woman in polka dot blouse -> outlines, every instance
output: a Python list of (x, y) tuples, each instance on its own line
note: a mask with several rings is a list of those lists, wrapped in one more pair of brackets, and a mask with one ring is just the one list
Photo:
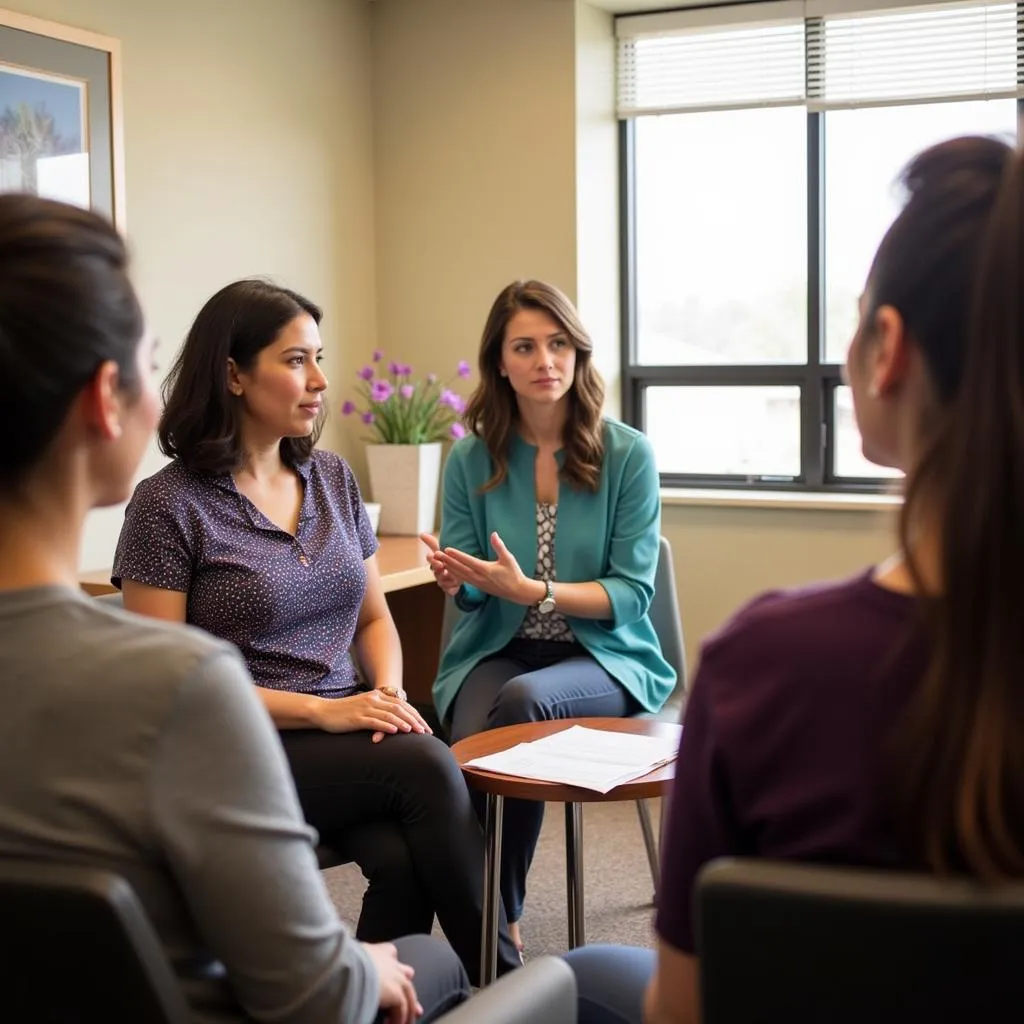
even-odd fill
[[(648, 615), (659, 548), (660, 501), (657, 470), (649, 441), (640, 431), (601, 415), (604, 387), (592, 363), (592, 345), (571, 302), (557, 289), (542, 281), (509, 284), (497, 297), (485, 325), (479, 359), (481, 381), (464, 415), (471, 434), (454, 445), (446, 464), (441, 539), (423, 538), (434, 550), (431, 562), (438, 582), (464, 612), (443, 655), (434, 689), (435, 703), (454, 740), (491, 728), (528, 721), (581, 716), (623, 716), (660, 708), (674, 686), (675, 674), (665, 661)], [(542, 822), (543, 803), (506, 800), (501, 890), (517, 944), (527, 873)]]
[[(305, 297), (261, 280), (243, 280), (227, 286), (209, 300), (198, 315), (165, 384), (166, 405), (159, 427), (160, 446), (173, 462), (138, 486), (127, 509), (112, 576), (129, 610), (163, 619), (189, 622), (237, 645), (282, 739), (306, 818), (325, 841), (358, 863), (369, 881), (356, 934), (370, 942), (431, 930), (434, 914), (473, 979), (479, 972), (484, 843), (466, 788), (448, 749), (404, 697), (400, 642), (385, 599), (375, 555), (377, 543), (352, 472), (338, 455), (313, 448), (323, 422), (326, 379), (321, 369), (320, 309)], [(498, 970), (508, 970), (521, 962), (502, 922)], [(364, 684), (357, 678), (352, 652), (358, 662)]]

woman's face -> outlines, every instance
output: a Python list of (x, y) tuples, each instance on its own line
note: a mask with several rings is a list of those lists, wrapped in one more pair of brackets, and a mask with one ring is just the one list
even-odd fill
[(576, 360), (576, 349), (568, 335), (561, 326), (547, 313), (537, 309), (521, 309), (508, 321), (502, 346), (498, 372), (508, 379), (519, 401), (540, 405), (554, 405), (571, 390), (574, 379)]
[(309, 314), (302, 313), (286, 324), (271, 343), (261, 350), (249, 370), (241, 370), (229, 359), (229, 389), (242, 401), (244, 412), (244, 429), (270, 441), (288, 437), (302, 437), (311, 434), (322, 409), (322, 396), (329, 383), (319, 366), (323, 347), (317, 324)]

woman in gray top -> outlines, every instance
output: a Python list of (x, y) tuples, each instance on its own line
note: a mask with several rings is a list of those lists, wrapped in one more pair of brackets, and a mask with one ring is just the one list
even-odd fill
[(235, 649), (201, 631), (138, 618), (84, 598), (76, 583), (83, 520), (90, 509), (124, 500), (159, 413), (150, 367), (154, 347), (129, 279), (124, 241), (106, 221), (87, 211), (31, 196), (7, 194), (0, 200), (0, 378), (10, 383), (0, 407), (0, 427), (8, 441), (0, 451), (0, 698), (0, 856), (83, 863), (112, 869), (130, 881), (149, 913), (190, 1001), (196, 1022), (255, 1019), (283, 1022), (410, 1022), (423, 1010), (431, 1018), (466, 996), (467, 980), (452, 951), (424, 936), (376, 946), (357, 942), (337, 917), (327, 896), (279, 741)]

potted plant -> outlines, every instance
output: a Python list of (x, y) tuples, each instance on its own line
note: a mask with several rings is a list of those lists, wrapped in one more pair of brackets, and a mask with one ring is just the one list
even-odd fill
[(443, 441), (464, 437), (465, 429), (460, 421), (465, 405), (464, 399), (449, 386), (455, 378), (469, 378), (471, 369), (467, 361), (460, 361), (453, 377), (444, 383), (433, 372), (418, 380), (413, 378), (412, 366), (392, 361), (383, 373), (384, 352), (375, 350), (370, 363), (359, 370), (356, 388), (359, 399), (344, 401), (342, 415), (357, 415), (371, 430), (366, 450), (372, 499), (380, 504), (379, 532), (383, 534), (413, 535), (434, 530)]

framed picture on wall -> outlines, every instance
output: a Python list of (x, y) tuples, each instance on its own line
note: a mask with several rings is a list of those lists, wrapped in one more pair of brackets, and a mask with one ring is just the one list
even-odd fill
[(0, 192), (26, 191), (90, 208), (109, 216), (123, 232), (125, 226), (124, 169), (119, 40), (0, 8)]

